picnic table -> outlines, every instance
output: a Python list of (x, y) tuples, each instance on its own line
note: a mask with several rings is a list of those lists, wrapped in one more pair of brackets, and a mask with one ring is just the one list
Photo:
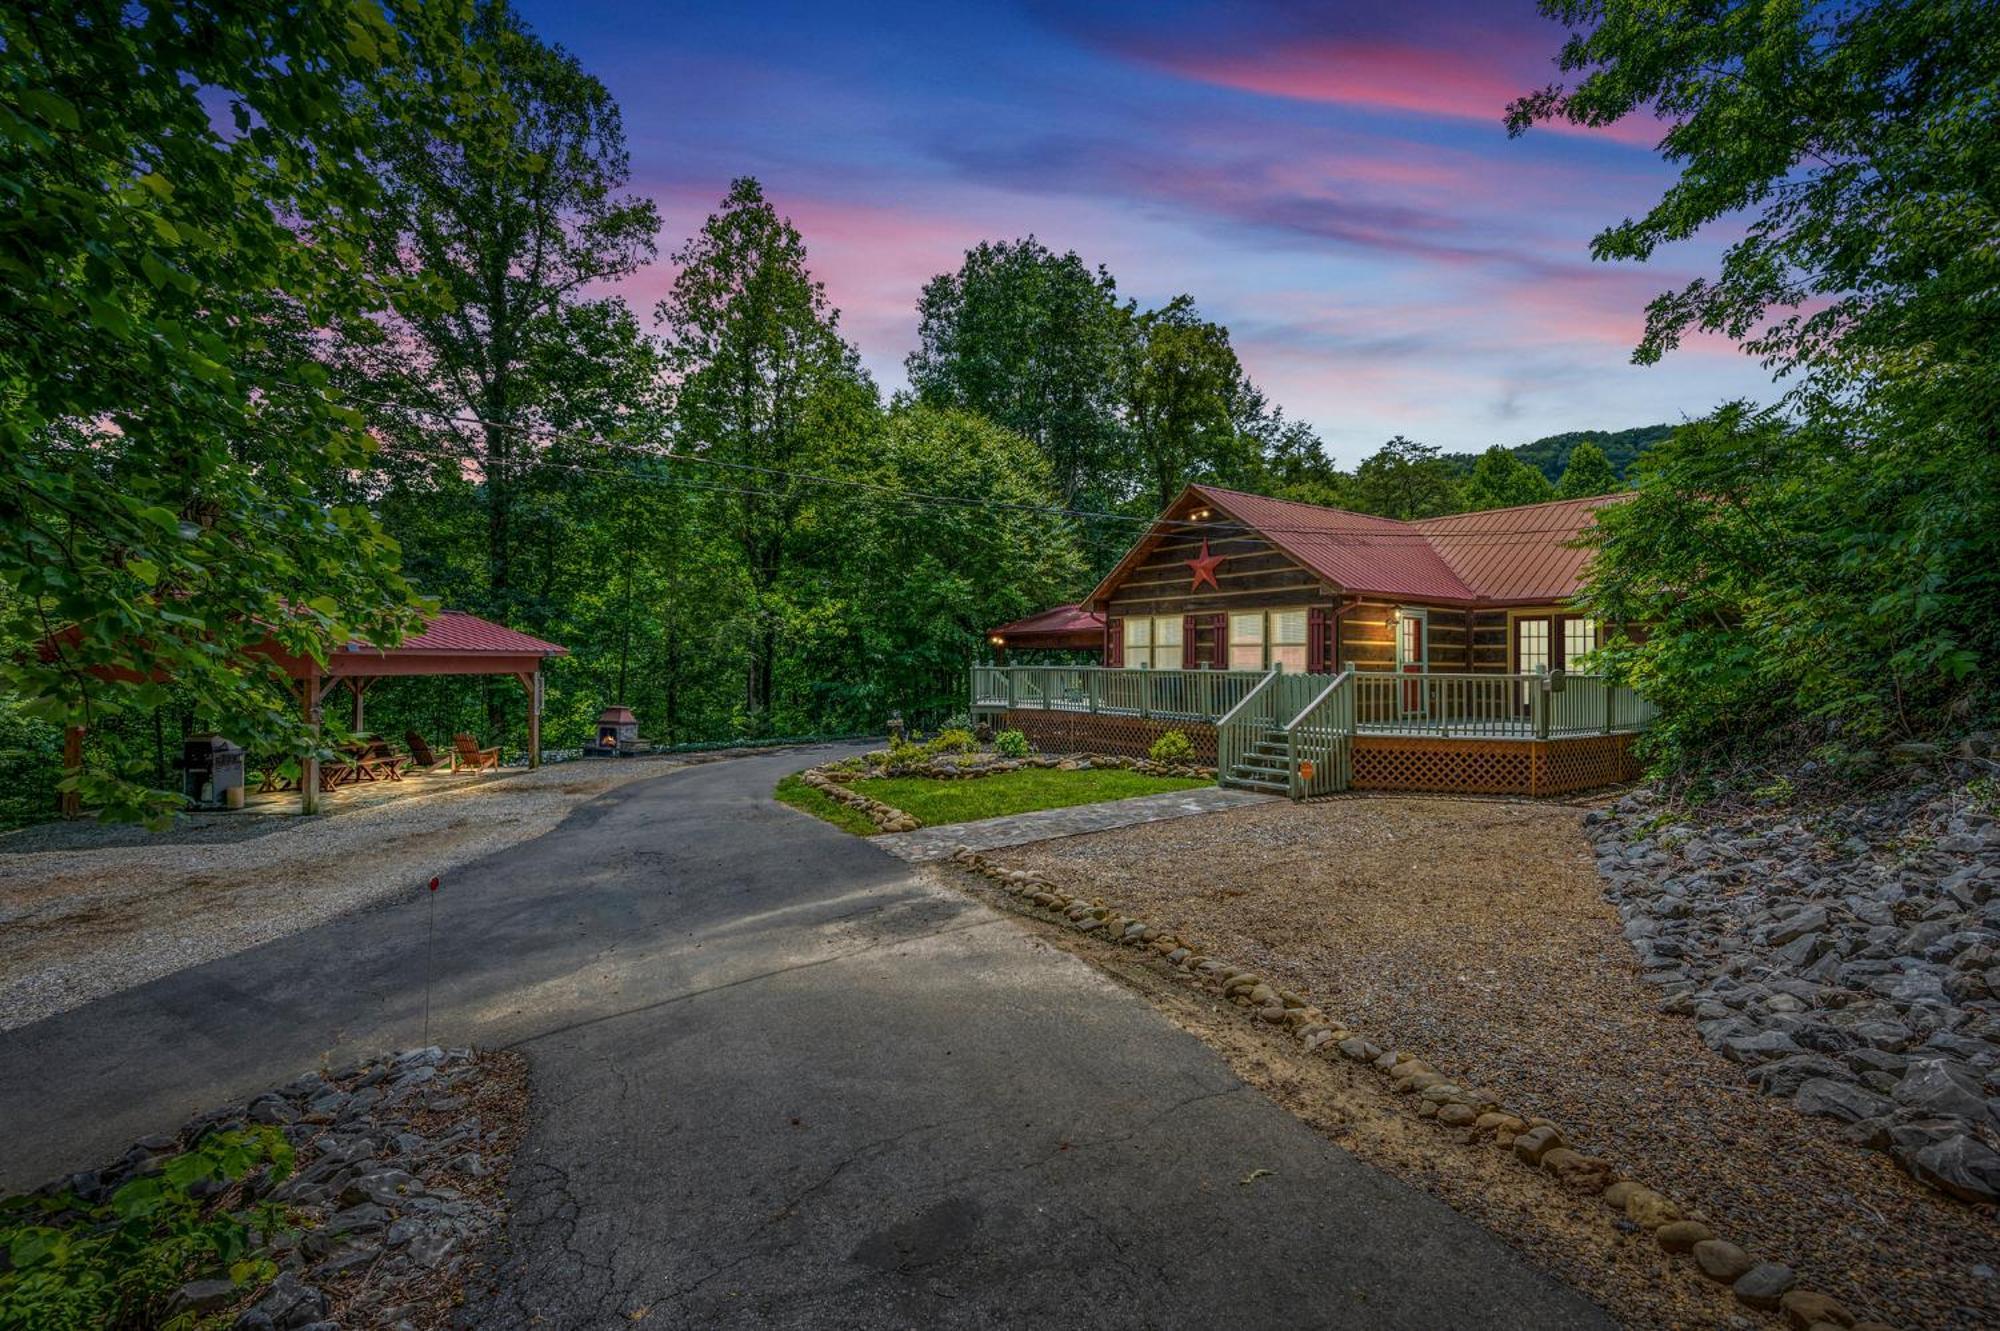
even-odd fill
[[(320, 764), (319, 787), (322, 792), (330, 792), (344, 785), (377, 780), (399, 781), (409, 758), (379, 736), (364, 736), (354, 741), (336, 746), (338, 757)], [(297, 772), (287, 773), (282, 762), (263, 770), (259, 786), (259, 793), (291, 791), (299, 789)]]

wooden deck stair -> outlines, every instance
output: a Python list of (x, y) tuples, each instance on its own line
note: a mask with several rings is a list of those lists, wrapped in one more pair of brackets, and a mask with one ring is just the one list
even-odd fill
[(1241, 758), (1226, 771), (1218, 773), (1218, 784), (1226, 787), (1259, 791), (1276, 794), (1288, 794), (1290, 790), (1287, 751), (1283, 731), (1270, 727), (1245, 750)]

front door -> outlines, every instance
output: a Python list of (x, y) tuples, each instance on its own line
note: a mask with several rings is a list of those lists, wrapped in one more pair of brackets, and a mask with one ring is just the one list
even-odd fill
[[(1551, 661), (1553, 619), (1548, 616), (1522, 616), (1513, 620), (1513, 672), (1517, 674), (1538, 674), (1548, 671)], [(1523, 681), (1519, 687), (1519, 706), (1525, 709), (1529, 705), (1533, 684)]]
[[(1399, 609), (1397, 619), (1397, 659), (1399, 672), (1407, 676), (1423, 676), (1427, 671), (1427, 633), (1426, 612), (1419, 609)], [(1407, 715), (1422, 715), (1425, 710), (1425, 684), (1420, 679), (1405, 680), (1402, 691), (1403, 712)]]

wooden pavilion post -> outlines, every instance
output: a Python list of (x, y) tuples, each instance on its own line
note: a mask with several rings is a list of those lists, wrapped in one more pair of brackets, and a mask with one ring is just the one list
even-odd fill
[(540, 670), (525, 672), (516, 675), (526, 691), (528, 702), (528, 765), (531, 770), (539, 767), (541, 756), (541, 732), (542, 676)]
[[(83, 727), (75, 725), (65, 727), (63, 765), (66, 778), (79, 778), (82, 771), (82, 749)], [(60, 792), (58, 805), (60, 814), (64, 819), (74, 819), (81, 814), (81, 797), (79, 791), (73, 788)]]
[(299, 787), (301, 797), (300, 808), (301, 814), (315, 814), (319, 808), (320, 763), (317, 750), (321, 712), (320, 674), (316, 663), (309, 660), (301, 682), (301, 693), (304, 720), (312, 731), (311, 740), (313, 746), (302, 761)]
[(352, 694), (351, 730), (354, 735), (358, 736), (365, 732), (365, 717), (364, 694), (376, 679), (371, 676), (346, 676), (344, 680)]

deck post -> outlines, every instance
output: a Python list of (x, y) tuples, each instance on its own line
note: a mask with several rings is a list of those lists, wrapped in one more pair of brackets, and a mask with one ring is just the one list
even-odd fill
[(1089, 713), (1095, 714), (1098, 710), (1098, 671), (1086, 667), (1085, 672), (1086, 698)]
[[(84, 727), (72, 724), (65, 728), (63, 758), (64, 777), (68, 779), (80, 779), (83, 765), (82, 748)], [(58, 803), (59, 814), (66, 819), (75, 819), (81, 814), (81, 794), (76, 788), (60, 791)]]
[(539, 768), (541, 755), (541, 724), (542, 673), (538, 670), (517, 675), (527, 693), (528, 705), (528, 751), (527, 758), (529, 769)]
[(1003, 670), (1006, 684), (1006, 703), (1009, 710), (1016, 708), (1017, 698), (1016, 667), (1007, 667)]
[(302, 760), (299, 786), (300, 794), (300, 813), (313, 814), (319, 811), (320, 762), (318, 750), (321, 703), (320, 675), (316, 663), (309, 663), (301, 682), (303, 718), (310, 732), (309, 741), (311, 747)]

